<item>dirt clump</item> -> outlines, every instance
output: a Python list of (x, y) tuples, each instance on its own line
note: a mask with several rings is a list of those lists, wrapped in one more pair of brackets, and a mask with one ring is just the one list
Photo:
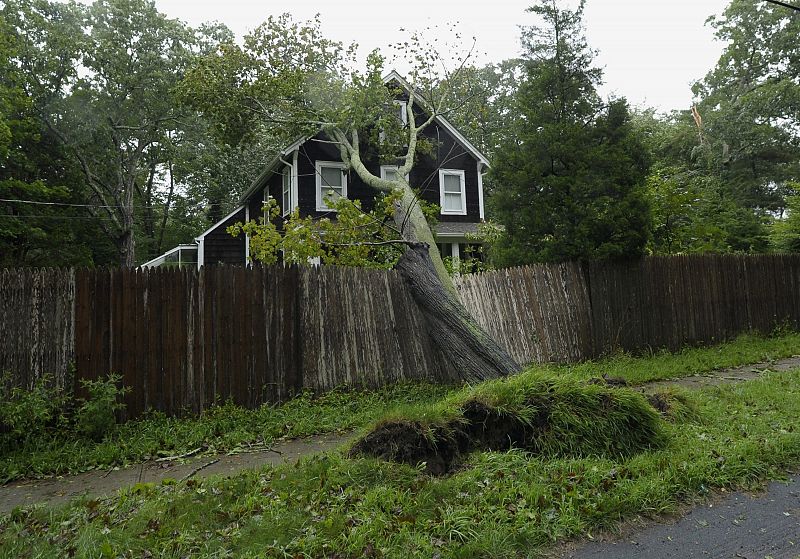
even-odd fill
[(647, 395), (647, 399), (650, 404), (660, 413), (665, 416), (669, 415), (671, 407), (669, 399), (667, 394), (661, 393), (655, 393)]
[(425, 471), (432, 475), (442, 475), (451, 471), (456, 466), (463, 451), (462, 446), (466, 438), (448, 424), (444, 427), (426, 427), (415, 421), (389, 421), (381, 425), (357, 441), (350, 450), (350, 456), (369, 456), (389, 461), (415, 466), (425, 462)]

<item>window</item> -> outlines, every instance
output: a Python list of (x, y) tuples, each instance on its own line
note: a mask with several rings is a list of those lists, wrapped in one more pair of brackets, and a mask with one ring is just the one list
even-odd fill
[(293, 209), (291, 184), (292, 174), (292, 170), (291, 166), (286, 166), (282, 173), (282, 202), (281, 204), (282, 216), (286, 217)]
[(439, 172), (441, 214), (456, 215), (466, 215), (465, 176), (463, 170), (454, 170), (440, 169)]
[(338, 200), (338, 198), (347, 196), (347, 176), (345, 173), (345, 163), (335, 162), (317, 161), (316, 166), (316, 207), (317, 211), (332, 211), (328, 203)]
[(407, 105), (407, 101), (394, 101), (397, 108), (399, 120), (404, 126), (408, 124)]
[(380, 175), (382, 179), (392, 181), (396, 181), (398, 178), (397, 172), (398, 170), (398, 166), (385, 165), (380, 167)]

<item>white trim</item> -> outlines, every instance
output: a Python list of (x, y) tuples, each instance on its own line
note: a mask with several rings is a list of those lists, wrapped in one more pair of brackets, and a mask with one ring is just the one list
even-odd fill
[(391, 170), (395, 171), (395, 175), (399, 176), (397, 173), (398, 169), (399, 171), (399, 166), (395, 165), (381, 165), (380, 168), (380, 178), (384, 180), (388, 180), (386, 174), (386, 170)]
[[(247, 266), (250, 262), (250, 238), (249, 234), (245, 233), (245, 265)], [(249, 213), (249, 204), (245, 208), (245, 223), (249, 222), (250, 218)]]
[[(439, 169), (440, 204), (440, 211), (442, 215), (467, 215), (466, 195), (465, 174), (464, 170), (458, 169)], [(445, 175), (459, 176), (460, 182), (461, 210), (445, 210), (445, 200), (444, 179)]]
[(281, 171), (281, 203), (281, 216), (284, 217), (288, 216), (294, 208), (293, 197), (293, 187), (292, 182), (294, 173), (292, 165), (285, 165)]
[(202, 239), (209, 233), (215, 229), (220, 225), (232, 217), (247, 206), (241, 205), (235, 209), (231, 212), (195, 238), (196, 242)]
[(482, 222), (485, 218), (484, 197), (483, 182), (483, 178), (482, 169), (483, 163), (479, 161), (477, 164), (477, 173), (478, 189), (479, 211), (479, 217)]
[[(139, 268), (150, 267), (154, 267), (158, 266), (164, 262), (168, 256), (172, 254), (181, 250), (196, 249), (198, 245), (192, 244), (180, 244), (172, 249), (140, 265)], [(159, 259), (161, 262), (156, 263)]]
[(292, 200), (294, 205), (292, 209), (294, 210), (299, 208), (299, 179), (298, 170), (299, 146), (293, 150), (292, 169)]
[[(490, 167), (488, 159), (468, 140), (443, 116), (437, 115), (434, 120), (440, 124), (479, 161)], [(409, 93), (413, 90), (412, 85), (395, 71), (393, 70), (383, 78), (384, 84), (394, 80), (398, 81)], [(420, 99), (420, 103), (424, 109), (431, 111), (430, 107), (427, 107), (423, 99)]]
[(400, 108), (400, 121), (403, 126), (406, 126), (408, 123), (408, 118), (407, 109), (408, 103), (404, 100), (394, 100), (394, 104)]
[(194, 241), (197, 243), (198, 258), (197, 256), (197, 268), (198, 270), (203, 266), (204, 262), (204, 239)]
[(345, 163), (341, 162), (316, 160), (315, 165), (316, 193), (316, 211), (331, 212), (337, 211), (327, 206), (322, 198), (322, 167), (340, 169), (342, 181), (341, 186), (341, 196), (347, 198), (347, 174), (344, 172), (347, 167)]
[[(280, 152), (267, 163), (261, 172), (251, 184), (239, 200), (239, 204), (245, 204), (248, 198), (262, 186), (266, 181), (274, 167), (280, 163), (282, 158), (287, 155), (298, 150), (300, 146), (315, 136), (316, 134), (311, 136), (301, 137)], [(295, 169), (296, 167), (296, 157), (295, 159)]]

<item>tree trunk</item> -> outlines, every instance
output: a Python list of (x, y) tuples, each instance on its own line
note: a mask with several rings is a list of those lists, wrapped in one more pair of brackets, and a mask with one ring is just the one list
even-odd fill
[(445, 358), (452, 366), (459, 378), (467, 382), (477, 382), (509, 375), (519, 371), (520, 367), (511, 357), (472, 317), (453, 293), (445, 288), (436, 271), (429, 255), (429, 247), (421, 242), (409, 247), (395, 266), (410, 288), (412, 296), (424, 315), (431, 340), (442, 352)]

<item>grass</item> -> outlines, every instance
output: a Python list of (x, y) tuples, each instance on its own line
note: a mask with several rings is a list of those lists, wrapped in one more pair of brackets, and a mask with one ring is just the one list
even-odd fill
[[(316, 398), (306, 394), (281, 406), (264, 406), (256, 410), (245, 410), (229, 404), (213, 408), (198, 418), (167, 418), (158, 414), (118, 426), (103, 441), (95, 442), (72, 432), (60, 432), (30, 439), (10, 450), (0, 453), (0, 483), (23, 478), (43, 477), (127, 465), (160, 456), (178, 455), (200, 447), (208, 453), (229, 451), (248, 444), (265, 445), (280, 439), (361, 429), (385, 415), (388, 409), (402, 409), (405, 404), (440, 403), (445, 396), (459, 393), (457, 388), (424, 384), (402, 384), (375, 391), (338, 391)], [(572, 365), (534, 365), (528, 370), (538, 374), (585, 380), (605, 374), (622, 377), (634, 384), (707, 372), (719, 368), (772, 360), (796, 354), (800, 345), (800, 334), (791, 333), (769, 338), (742, 336), (731, 342), (712, 347), (687, 349), (674, 354), (662, 352), (647, 356), (616, 355), (605, 359)], [(435, 405), (417, 413), (436, 413)]]
[(643, 395), (630, 389), (616, 389), (601, 383), (593, 383), (530, 370), (506, 379), (495, 380), (457, 391), (437, 403), (408, 406), (391, 411), (363, 434), (353, 445), (352, 454), (378, 457), (415, 466), (425, 461), (427, 472), (439, 474), (448, 472), (457, 467), (463, 456), (478, 449), (489, 450), (507, 449), (511, 446), (531, 451), (540, 456), (621, 456), (662, 445), (665, 439), (659, 414)]
[(715, 370), (734, 367), (761, 362), (767, 362), (800, 354), (800, 333), (789, 332), (767, 338), (751, 334), (739, 336), (734, 340), (713, 346), (705, 347), (687, 348), (675, 353), (659, 351), (638, 356), (622, 353), (599, 360), (567, 365), (533, 365), (529, 369), (586, 379), (604, 375), (623, 378), (631, 385), (637, 385), (652, 381), (672, 379), (706, 373)]
[(57, 432), (31, 439), (15, 449), (0, 456), (0, 482), (23, 478), (40, 477), (125, 465), (164, 456), (175, 456), (201, 447), (207, 453), (227, 452), (248, 445), (269, 445), (277, 440), (328, 433), (346, 432), (375, 420), (388, 407), (401, 405), (405, 403), (435, 401), (447, 393), (452, 388), (421, 383), (399, 384), (377, 391), (335, 391), (316, 397), (306, 393), (282, 405), (266, 405), (254, 410), (249, 410), (230, 404), (213, 407), (196, 418), (177, 418), (156, 414), (117, 426), (108, 437), (97, 443), (74, 433)]
[(675, 392), (695, 413), (679, 413), (662, 423), (668, 442), (662, 447), (623, 456), (535, 456), (519, 450), (477, 452), (470, 456), (467, 466), (447, 477), (432, 477), (411, 466), (371, 459), (349, 459), (338, 453), (309, 457), (296, 466), (268, 467), (230, 477), (157, 485), (141, 484), (108, 499), (79, 501), (63, 509), (18, 510), (0, 521), (0, 555), (6, 557), (265, 557), (380, 557), (505, 558), (535, 556), (553, 542), (606, 529), (634, 514), (655, 515), (673, 510), (679, 504), (702, 496), (715, 489), (751, 486), (800, 463), (800, 370), (779, 374), (767, 374), (759, 380), (689, 393)]

